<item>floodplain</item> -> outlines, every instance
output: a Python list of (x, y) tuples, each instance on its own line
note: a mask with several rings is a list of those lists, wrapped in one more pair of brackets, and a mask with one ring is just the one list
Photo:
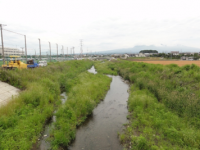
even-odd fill
[[(176, 64), (163, 65), (132, 61), (123, 60), (101, 61), (76, 60), (72, 61), (51, 63), (46, 67), (27, 70), (0, 70), (0, 80), (8, 83), (22, 90), (18, 97), (9, 102), (7, 106), (0, 108), (0, 150), (7, 149), (41, 149), (41, 143), (44, 149), (128, 149), (144, 150), (169, 149), (200, 149), (200, 92), (200, 67), (194, 64), (180, 66)], [(51, 119), (54, 120), (48, 131), (48, 137), (43, 140), (46, 133), (46, 126)], [(63, 103), (61, 93), (66, 92), (67, 100)], [(48, 146), (44, 146), (46, 141)]]

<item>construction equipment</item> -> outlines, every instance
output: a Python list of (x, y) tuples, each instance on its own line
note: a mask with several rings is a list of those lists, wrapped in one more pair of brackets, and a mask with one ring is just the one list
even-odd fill
[(38, 67), (38, 64), (32, 59), (30, 60), (28, 60), (27, 63), (27, 68), (34, 68)]
[(21, 56), (12, 56), (14, 55), (10, 56), (10, 61), (8, 62), (6, 63), (8, 64), (2, 65), (2, 68), (9, 69), (17, 69), (15, 68), (22, 69), (26, 69), (27, 68), (27, 64), (24, 63), (19, 60), (19, 57)]

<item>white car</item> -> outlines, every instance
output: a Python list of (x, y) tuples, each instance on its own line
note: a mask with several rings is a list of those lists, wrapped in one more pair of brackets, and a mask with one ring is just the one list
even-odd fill
[(41, 67), (46, 66), (47, 66), (47, 62), (45, 61), (39, 61), (38, 65)]

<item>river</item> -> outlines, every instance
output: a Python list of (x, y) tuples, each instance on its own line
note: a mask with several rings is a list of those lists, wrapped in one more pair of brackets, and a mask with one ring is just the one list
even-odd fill
[[(115, 76), (107, 75), (112, 78), (112, 83), (111, 81), (110, 89), (107, 93), (103, 101), (98, 104), (98, 105), (93, 111), (92, 115), (88, 117), (88, 118), (77, 130), (76, 134), (76, 138), (69, 147), (69, 150), (79, 150), (83, 149), (88, 150), (122, 150), (123, 148), (121, 144), (120, 143), (118, 136), (118, 132), (121, 132), (123, 128), (123, 124), (127, 123), (127, 118), (126, 118), (128, 114), (127, 103), (129, 95), (128, 91), (129, 89), (129, 85), (123, 81), (123, 79), (119, 76)], [(94, 66), (92, 68), (88, 70), (88, 71), (92, 73), (96, 73)]]

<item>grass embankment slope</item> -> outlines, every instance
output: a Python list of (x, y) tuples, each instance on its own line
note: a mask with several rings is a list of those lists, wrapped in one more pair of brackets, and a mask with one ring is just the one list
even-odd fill
[[(195, 65), (186, 65), (182, 67), (173, 64), (164, 66), (160, 65), (148, 64), (139, 62), (121, 61), (116, 61), (104, 63), (105, 70), (117, 73), (127, 80), (134, 84), (132, 85), (128, 102), (130, 123), (126, 125), (126, 129), (124, 133), (119, 136), (126, 149), (138, 149), (142, 150), (161, 149), (200, 149), (200, 129), (199, 131), (200, 123), (200, 91), (199, 93), (200, 85), (199, 83), (200, 79), (200, 68)], [(94, 65), (104, 73), (104, 68), (99, 67), (100, 63)]]
[(96, 106), (104, 97), (106, 93), (110, 86), (111, 78), (101, 74), (95, 74), (89, 73), (85, 72), (87, 73), (81, 73), (81, 74), (77, 76), (77, 78), (70, 80), (67, 84), (67, 92), (68, 98), (65, 104), (59, 108), (56, 114), (56, 122), (54, 123), (54, 127), (52, 131), (52, 139), (51, 137), (52, 144), (52, 148), (55, 149), (66, 148), (68, 145), (75, 137), (76, 126), (78, 126), (83, 122), (84, 122), (88, 115), (92, 113), (92, 111)]
[(60, 98), (60, 92), (66, 90), (68, 83), (68, 81), (74, 78), (79, 74), (84, 71), (90, 68), (94, 64), (90, 61), (86, 61), (73, 61), (61, 62), (53, 63), (47, 66), (34, 69), (14, 70), (0, 70), (0, 80), (7, 82), (23, 90), (17, 98), (9, 103), (7, 106), (0, 108), (0, 150), (11, 149), (13, 150), (18, 149), (30, 149), (40, 135), (43, 129), (45, 122), (52, 116), (56, 105), (57, 107), (61, 103)]

